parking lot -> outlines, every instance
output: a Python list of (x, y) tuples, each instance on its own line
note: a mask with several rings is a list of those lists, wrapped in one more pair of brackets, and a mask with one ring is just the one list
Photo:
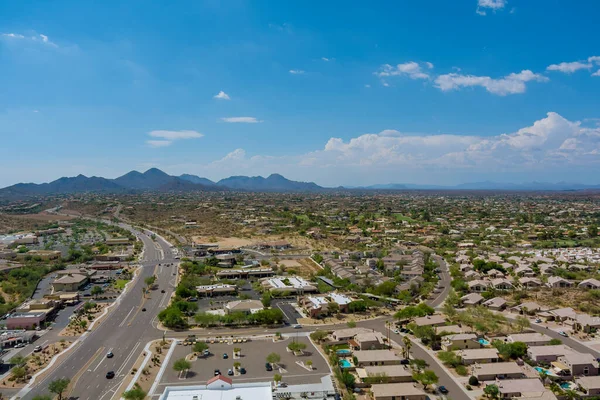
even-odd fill
[[(272, 381), (274, 374), (281, 373), (284, 382), (291, 385), (297, 384), (320, 383), (323, 376), (330, 373), (327, 363), (306, 337), (297, 337), (299, 338), (288, 339), (274, 343), (270, 340), (257, 340), (240, 344), (236, 343), (232, 344), (222, 343), (209, 344), (210, 356), (200, 357), (191, 363), (192, 367), (188, 374), (186, 379), (179, 379), (177, 372), (173, 370), (172, 365), (175, 360), (185, 357), (192, 352), (192, 347), (188, 346), (178, 345), (169, 361), (169, 365), (166, 369), (161, 381), (159, 391), (163, 390), (164, 386), (177, 385), (202, 384), (214, 376), (215, 369), (219, 369), (222, 375), (227, 376), (228, 369), (233, 369), (234, 362), (240, 362), (247, 372), (243, 375), (229, 376), (235, 382), (249, 382)], [(293, 340), (304, 343), (308, 345), (303, 356), (295, 356), (287, 351), (286, 347)], [(267, 371), (265, 365), (267, 355), (273, 352), (279, 354), (282, 360), (277, 364), (284, 369), (279, 372), (276, 367), (271, 371)], [(313, 362), (313, 370), (309, 371), (295, 362), (309, 360)], [(237, 347), (241, 348), (241, 359), (233, 359), (233, 350)], [(224, 353), (228, 355), (227, 359), (222, 358)]]

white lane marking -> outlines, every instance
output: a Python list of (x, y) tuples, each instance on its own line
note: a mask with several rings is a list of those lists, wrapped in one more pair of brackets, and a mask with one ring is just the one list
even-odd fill
[(134, 306), (125, 317), (119, 326), (119, 327), (123, 327), (127, 320), (129, 316), (133, 311), (135, 308), (135, 306)]
[(140, 346), (141, 342), (137, 342), (137, 343), (132, 350), (128, 356), (123, 363), (121, 367), (117, 370), (116, 375), (119, 375), (133, 356), (138, 347)]
[[(106, 358), (107, 358), (105, 354), (104, 358), (103, 356), (100, 361), (97, 365), (93, 370), (94, 373)], [(114, 349), (111, 348), (106, 352), (109, 353)]]

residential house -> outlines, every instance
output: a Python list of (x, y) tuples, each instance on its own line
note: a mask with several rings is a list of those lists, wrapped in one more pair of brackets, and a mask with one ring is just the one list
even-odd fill
[(514, 270), (515, 274), (515, 275), (520, 276), (533, 277), (535, 276), (535, 272), (530, 267), (526, 266), (520, 266)]
[(390, 383), (388, 384), (375, 384), (371, 386), (371, 390), (374, 400), (426, 400), (429, 398), (427, 394), (413, 383)]
[(478, 341), (477, 335), (470, 333), (464, 333), (462, 334), (457, 334), (445, 336), (443, 339), (442, 344), (445, 350), (449, 351), (450, 350), (476, 349), (478, 349), (482, 347)]
[(536, 378), (530, 379), (511, 379), (501, 380), (492, 384), (496, 384), (500, 393), (500, 398), (505, 399), (511, 399), (515, 398), (524, 399), (530, 399), (549, 400), (553, 398), (556, 399), (552, 392), (546, 389), (540, 379)]
[(586, 333), (596, 332), (596, 331), (600, 330), (600, 317), (593, 317), (587, 314), (577, 314), (575, 322), (573, 326), (576, 330), (582, 331)]
[(441, 315), (437, 314), (429, 316), (415, 318), (413, 322), (418, 326), (441, 326), (445, 324), (446, 322), (445, 318)]
[(555, 276), (550, 276), (546, 284), (549, 288), (569, 288), (573, 286), (573, 283), (570, 281), (561, 277)]
[(592, 278), (583, 281), (578, 284), (578, 287), (582, 289), (600, 289), (600, 280)]
[(491, 284), (495, 289), (500, 290), (509, 290), (514, 289), (514, 287), (512, 283), (506, 279), (504, 278), (499, 278), (491, 280)]
[(470, 293), (460, 298), (461, 302), (464, 306), (473, 306), (478, 305), (482, 303), (484, 299), (485, 298), (478, 293)]
[(491, 310), (498, 311), (499, 311), (503, 310), (506, 306), (507, 302), (504, 298), (500, 297), (495, 297), (493, 298), (488, 300), (484, 302), (483, 303), (484, 306)]
[(542, 282), (537, 278), (527, 277), (523, 277), (519, 279), (519, 283), (522, 287), (531, 289), (532, 288), (538, 288), (542, 286)]
[(397, 356), (395, 352), (391, 350), (359, 350), (354, 352), (354, 356), (357, 362), (356, 367), (376, 366), (387, 365), (399, 365), (401, 361), (401, 358)]
[(600, 396), (600, 376), (585, 376), (576, 378), (575, 383), (579, 385), (583, 390), (587, 397)]
[(569, 307), (565, 307), (567, 308), (563, 308), (552, 310), (551, 309), (548, 313), (552, 316), (554, 320), (560, 322), (564, 322), (568, 320), (575, 320), (577, 315), (575, 311), (571, 308)]
[(498, 379), (519, 379), (526, 378), (523, 369), (515, 362), (495, 362), (497, 363), (482, 364), (478, 364), (473, 367), (473, 375), (478, 378), (479, 381), (490, 381)]
[(535, 314), (543, 308), (535, 302), (527, 302), (516, 306), (511, 309), (522, 314), (529, 315), (533, 315)]
[(349, 342), (355, 349), (362, 350), (378, 350), (387, 348), (387, 345), (382, 334), (379, 332), (363, 332), (355, 335)]
[(560, 357), (574, 350), (564, 345), (560, 344), (561, 345), (552, 345), (532, 346), (528, 347), (527, 352), (528, 357), (532, 360), (539, 363), (540, 362), (549, 363), (555, 361)]
[(490, 278), (503, 278), (505, 277), (504, 273), (495, 269), (490, 269), (492, 270), (487, 271), (486, 275)]
[(332, 332), (331, 337), (333, 341), (340, 342), (346, 342), (354, 338), (357, 334), (361, 333), (370, 332), (374, 331), (371, 329), (360, 327), (356, 327), (354, 328), (348, 328), (336, 330)]
[(481, 348), (479, 349), (467, 349), (461, 350), (456, 353), (459, 357), (464, 365), (480, 364), (491, 363), (497, 363), (499, 360), (499, 354), (496, 348)]
[(535, 346), (548, 345), (552, 339), (551, 337), (543, 333), (533, 332), (526, 333), (512, 334), (508, 336), (508, 342), (522, 342), (529, 346)]
[(586, 353), (571, 352), (559, 357), (558, 360), (553, 363), (554, 366), (562, 369), (563, 365), (567, 367), (570, 375), (573, 376), (594, 376), (598, 375), (599, 369), (599, 365), (597, 360), (592, 354)]
[(408, 366), (402, 365), (385, 365), (383, 366), (369, 366), (362, 368), (357, 368), (356, 373), (361, 381), (368, 384), (380, 382), (383, 377), (387, 383), (393, 383), (412, 382), (412, 371)]
[(466, 272), (464, 275), (465, 280), (468, 281), (477, 280), (481, 278), (481, 274), (479, 272), (471, 270), (471, 271)]
[(467, 284), (469, 288), (469, 291), (474, 292), (484, 292), (489, 288), (491, 284), (490, 281), (482, 280), (472, 280), (474, 281), (469, 281)]

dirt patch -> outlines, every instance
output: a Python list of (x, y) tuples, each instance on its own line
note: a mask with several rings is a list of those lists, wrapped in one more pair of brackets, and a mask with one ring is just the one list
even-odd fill
[(302, 325), (330, 325), (343, 323), (363, 321), (372, 319), (387, 315), (390, 315), (394, 312), (383, 308), (382, 310), (378, 311), (369, 312), (358, 314), (341, 314), (321, 319), (305, 318), (298, 318), (298, 323)]
[(43, 221), (52, 221), (71, 220), (75, 218), (75, 217), (68, 215), (64, 215), (52, 214), (44, 212), (41, 212), (36, 214), (32, 214), (20, 215), (21, 218), (32, 220)]
[(252, 240), (243, 238), (235, 237), (220, 237), (198, 236), (193, 236), (192, 238), (195, 243), (198, 244), (214, 243), (219, 245), (219, 247), (231, 247), (236, 248), (248, 246), (253, 244), (255, 242)]
[[(162, 339), (153, 342), (150, 346), (152, 356), (144, 368), (137, 381), (137, 383), (147, 394), (156, 378), (161, 366), (164, 361), (172, 340), (167, 340), (163, 343)], [(135, 374), (141, 366), (146, 354), (145, 350), (136, 361), (130, 373), (131, 379), (126, 379), (120, 389), (124, 391), (127, 386)]]
[(54, 357), (70, 346), (72, 342), (68, 341), (62, 341), (57, 343), (53, 343), (44, 348), (41, 352), (33, 353), (27, 357), (27, 361), (24, 366), (27, 376), (22, 380), (17, 382), (12, 372), (4, 379), (0, 383), (0, 388), (20, 388), (24, 387), (34, 374), (46, 367)]
[[(536, 291), (532, 290), (527, 290), (527, 298), (521, 298), (521, 302), (534, 301), (540, 305), (555, 308), (570, 307), (580, 312), (587, 313), (593, 315), (600, 313), (600, 300), (594, 296), (593, 292), (588, 291), (574, 288), (576, 289), (545, 289)], [(511, 300), (510, 295), (507, 299)]]
[(69, 325), (60, 332), (58, 336), (74, 337), (79, 336), (84, 333), (95, 319), (99, 317), (102, 313), (110, 304), (103, 303), (101, 304), (95, 303), (95, 306), (86, 313), (78, 315), (71, 319)]

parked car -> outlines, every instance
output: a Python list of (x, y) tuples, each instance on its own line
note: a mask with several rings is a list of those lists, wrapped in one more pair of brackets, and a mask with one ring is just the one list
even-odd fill
[(302, 327), (303, 326), (299, 324), (296, 324), (292, 327), (295, 329), (301, 329)]
[(240, 374), (242, 374), (242, 375), (246, 374), (247, 371), (246, 370), (244, 367), (241, 367), (240, 370)]
[(106, 378), (109, 379), (113, 379), (115, 376), (115, 372), (113, 371), (108, 371), (106, 374)]
[(234, 375), (234, 373), (232, 369), (228, 369), (228, 373), (226, 373), (230, 376)]
[(408, 359), (402, 359), (400, 362), (401, 365), (406, 365), (410, 364), (410, 360)]
[(215, 369), (214, 372), (214, 376), (222, 375), (221, 374), (221, 373), (219, 369)]
[(273, 369), (270, 363), (266, 363), (265, 365), (266, 371), (272, 371)]
[(15, 345), (14, 348), (22, 348), (26, 347), (26, 344), (24, 343), (19, 343)]
[(444, 394), (448, 394), (449, 391), (448, 390), (445, 386), (439, 386), (438, 389), (440, 393)]
[(559, 331), (558, 334), (565, 337), (568, 337), (568, 334), (564, 331)]
[(224, 359), (228, 359), (228, 354), (227, 353), (223, 353), (222, 358)]
[(535, 321), (535, 323), (540, 323), (543, 321), (539, 318), (536, 318)]
[(142, 308), (142, 310), (140, 311), (145, 312), (146, 310), (146, 308)]

